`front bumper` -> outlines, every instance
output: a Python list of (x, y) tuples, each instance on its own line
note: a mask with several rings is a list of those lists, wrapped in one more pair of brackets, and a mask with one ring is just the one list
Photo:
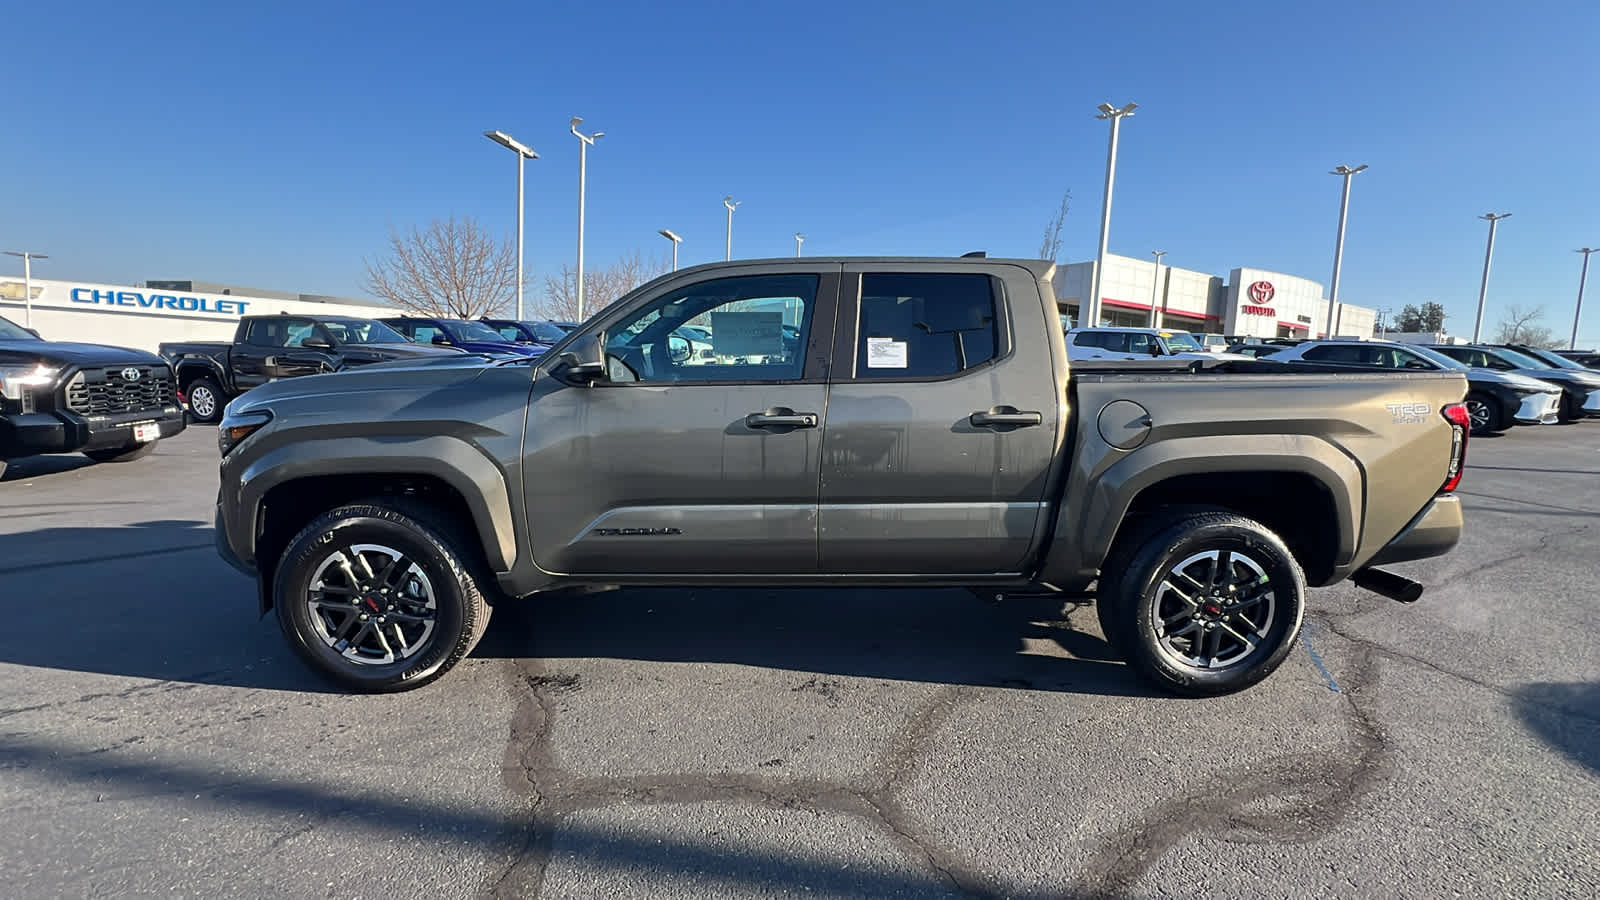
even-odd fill
[(1589, 392), (1581, 406), (1581, 408), (1586, 415), (1593, 416), (1600, 416), (1600, 388)]
[(1369, 567), (1435, 557), (1448, 553), (1459, 541), (1464, 525), (1464, 520), (1459, 498), (1453, 494), (1441, 494), (1435, 496), (1423, 510), (1391, 541), (1362, 566)]
[(186, 429), (185, 418), (181, 407), (175, 406), (110, 415), (87, 417), (68, 411), (39, 412), (9, 415), (0, 418), (0, 452), (14, 457), (130, 447), (136, 444), (134, 426), (153, 423), (159, 426), (160, 438), (173, 437)]
[(1513, 415), (1513, 419), (1519, 424), (1527, 425), (1540, 424), (1553, 424), (1558, 421), (1561, 396), (1561, 391), (1551, 391), (1546, 393), (1539, 393), (1524, 395), (1518, 408)]

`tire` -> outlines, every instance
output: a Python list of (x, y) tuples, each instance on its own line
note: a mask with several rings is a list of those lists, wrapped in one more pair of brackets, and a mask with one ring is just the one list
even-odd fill
[(215, 380), (207, 376), (202, 376), (189, 384), (186, 394), (191, 415), (195, 421), (208, 424), (216, 423), (221, 419), (227, 402), (221, 389)]
[(156, 448), (158, 441), (151, 441), (146, 443), (114, 448), (82, 451), (84, 455), (98, 463), (117, 463), (128, 462), (144, 458), (152, 454)]
[(1558, 420), (1561, 424), (1568, 424), (1582, 418), (1583, 414), (1570, 394), (1563, 391), (1562, 398), (1559, 405)]
[[(452, 535), (473, 531), (454, 528), (430, 506), (394, 497), (343, 505), (316, 518), (291, 541), (273, 578), (274, 602), (283, 635), (305, 663), (334, 682), (360, 692), (393, 692), (419, 688), (443, 675), (477, 646), (491, 614), (482, 586), (488, 583), (477, 553)], [(412, 564), (397, 572), (392, 569), (402, 561)], [(345, 612), (344, 596), (351, 596), (350, 612)]]
[(1499, 403), (1491, 396), (1478, 392), (1468, 393), (1464, 401), (1472, 424), (1470, 434), (1479, 435), (1504, 431), (1505, 425)]
[[(1152, 684), (1170, 693), (1188, 696), (1214, 696), (1244, 690), (1270, 675), (1289, 654), (1302, 622), (1306, 589), (1303, 570), (1280, 538), (1257, 521), (1227, 512), (1170, 514), (1142, 529), (1109, 557), (1098, 593), (1097, 610), (1109, 642)], [(1214, 593), (1202, 594), (1205, 582), (1212, 579), (1211, 564), (1223, 562), (1225, 552), (1229, 561)], [(1190, 639), (1183, 633), (1192, 629), (1199, 637)]]

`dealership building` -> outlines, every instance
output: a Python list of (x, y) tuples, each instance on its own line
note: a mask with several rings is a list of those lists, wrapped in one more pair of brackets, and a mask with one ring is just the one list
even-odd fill
[[(1162, 265), (1150, 261), (1108, 254), (1102, 283), (1101, 326), (1142, 327), (1154, 327), (1183, 331), (1254, 337), (1324, 338), (1329, 301), (1321, 283), (1300, 277), (1256, 268), (1233, 268), (1227, 277)], [(1094, 261), (1061, 265), (1053, 282), (1059, 305), (1072, 324), (1079, 325), (1079, 305), (1092, 291)], [(1334, 335), (1371, 337), (1377, 317), (1374, 309), (1340, 303), (1336, 314)]]
[(357, 299), (278, 292), (191, 281), (148, 281), (142, 286), (112, 285), (73, 281), (31, 279), (31, 302), (26, 301), (23, 278), (0, 275), (0, 315), (20, 325), (29, 323), (46, 340), (107, 344), (155, 352), (160, 343), (171, 341), (231, 341), (241, 316), (265, 314), (333, 315), (371, 318), (400, 314), (395, 308)]

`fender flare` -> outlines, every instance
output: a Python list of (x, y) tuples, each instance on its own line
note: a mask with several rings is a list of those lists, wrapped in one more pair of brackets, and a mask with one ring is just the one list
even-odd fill
[(345, 475), (418, 475), (436, 478), (453, 488), (465, 501), (489, 566), (496, 572), (508, 572), (517, 559), (516, 527), (505, 477), (491, 458), (466, 440), (442, 435), (372, 435), (303, 440), (278, 446), (253, 460), (240, 475), (238, 485), (240, 518), (252, 535), (262, 503), (270, 490), (303, 478)]

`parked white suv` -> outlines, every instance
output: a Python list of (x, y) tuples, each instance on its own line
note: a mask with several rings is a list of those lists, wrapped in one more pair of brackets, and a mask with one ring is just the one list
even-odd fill
[(1250, 359), (1244, 355), (1207, 351), (1190, 333), (1147, 328), (1098, 327), (1071, 329), (1066, 334), (1070, 360), (1115, 359), (1146, 359), (1163, 357), (1205, 359)]

